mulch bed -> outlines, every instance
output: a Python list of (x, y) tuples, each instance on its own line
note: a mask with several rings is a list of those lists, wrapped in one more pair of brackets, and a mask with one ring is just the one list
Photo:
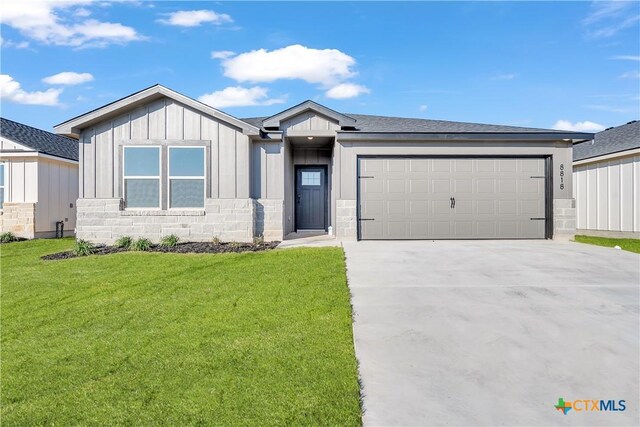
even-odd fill
[[(147, 252), (180, 253), (208, 253), (212, 254), (219, 253), (229, 253), (256, 252), (274, 249), (280, 242), (275, 241), (256, 244), (252, 243), (246, 243), (226, 242), (217, 244), (210, 242), (191, 242), (179, 243), (173, 247), (167, 247), (159, 245), (152, 245)], [(99, 245), (95, 247), (95, 252), (91, 255), (106, 255), (116, 253), (132, 251), (114, 246)], [(40, 258), (44, 260), (59, 260), (79, 257), (71, 251), (67, 251), (46, 255)]]

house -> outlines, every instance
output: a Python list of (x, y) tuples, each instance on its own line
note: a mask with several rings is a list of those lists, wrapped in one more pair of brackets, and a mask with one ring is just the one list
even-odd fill
[(596, 134), (592, 140), (575, 145), (573, 154), (574, 178), (574, 196), (577, 202), (577, 232), (581, 234), (609, 237), (623, 237), (640, 238), (640, 121), (635, 120), (620, 126), (607, 129)]
[(568, 238), (575, 233), (575, 211), (571, 179), (572, 143), (592, 139), (592, 134), (528, 128), (340, 113), (309, 100), (269, 117), (239, 119), (157, 84), (55, 126), (56, 133), (79, 139), (80, 168), (77, 237), (98, 242), (112, 242), (122, 235), (143, 236), (157, 241), (162, 235), (175, 234), (186, 240), (207, 241), (216, 236), (223, 240), (248, 241), (259, 235), (268, 240), (281, 240), (292, 232), (311, 230), (333, 234), (342, 239), (417, 239)]
[(11, 232), (17, 236), (27, 238), (55, 236), (57, 222), (62, 222), (65, 235), (73, 234), (76, 223), (76, 201), (78, 197), (78, 141), (28, 126), (5, 118), (0, 118), (0, 231)]

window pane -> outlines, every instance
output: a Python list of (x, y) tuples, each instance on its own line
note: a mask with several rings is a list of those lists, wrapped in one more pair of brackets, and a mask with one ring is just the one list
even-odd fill
[(171, 147), (169, 150), (170, 160), (169, 158), (170, 176), (204, 176), (204, 148), (197, 147), (183, 148)]
[(4, 164), (0, 164), (0, 186), (3, 187), (4, 187), (4, 174), (5, 168)]
[(125, 190), (126, 206), (132, 208), (146, 207), (157, 208), (159, 207), (160, 194), (159, 187), (159, 179), (125, 179)]
[(305, 171), (301, 172), (302, 184), (304, 186), (317, 186), (321, 185), (321, 172), (303, 172)]
[(4, 199), (4, 188), (0, 188), (0, 209), (4, 208), (3, 207)]
[(125, 147), (124, 150), (124, 172), (125, 176), (159, 176), (159, 163), (160, 149), (157, 147)]
[(170, 180), (170, 208), (204, 208), (204, 179), (176, 179), (174, 180)]

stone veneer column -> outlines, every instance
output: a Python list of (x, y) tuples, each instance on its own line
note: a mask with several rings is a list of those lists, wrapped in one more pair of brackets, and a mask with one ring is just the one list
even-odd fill
[(553, 199), (553, 223), (554, 225), (553, 240), (570, 240), (574, 238), (576, 231), (576, 216), (575, 199)]
[(35, 238), (35, 223), (36, 203), (25, 203), (5, 202), (3, 205), (3, 210), (1, 216), (1, 225), (0, 225), (2, 232), (10, 232), (19, 237), (30, 239)]
[(356, 210), (356, 200), (336, 200), (335, 234), (337, 238), (347, 240), (353, 240), (357, 239)]
[(256, 207), (255, 234), (258, 237), (263, 237), (265, 241), (282, 241), (284, 236), (284, 200), (280, 199), (255, 199)]

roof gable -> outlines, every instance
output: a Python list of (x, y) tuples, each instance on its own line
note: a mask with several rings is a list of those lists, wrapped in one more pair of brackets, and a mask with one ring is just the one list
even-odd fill
[(246, 122), (191, 98), (158, 84), (135, 93), (115, 101), (99, 108), (86, 113), (54, 126), (56, 133), (65, 135), (76, 136), (80, 134), (81, 130), (89, 127), (102, 121), (119, 115), (128, 110), (148, 102), (165, 97), (169, 98), (188, 106), (202, 113), (210, 116), (241, 129), (246, 135), (256, 135), (260, 133), (258, 128)]
[(39, 152), (53, 156), (71, 160), (78, 161), (78, 141), (74, 139), (59, 135), (16, 122), (5, 118), (1, 118), (0, 127), (0, 135), (16, 143)]
[(308, 111), (312, 111), (334, 120), (342, 127), (354, 127), (356, 122), (354, 118), (350, 117), (310, 100), (308, 100), (263, 120), (263, 127), (270, 128), (280, 127), (280, 124), (284, 121)]

